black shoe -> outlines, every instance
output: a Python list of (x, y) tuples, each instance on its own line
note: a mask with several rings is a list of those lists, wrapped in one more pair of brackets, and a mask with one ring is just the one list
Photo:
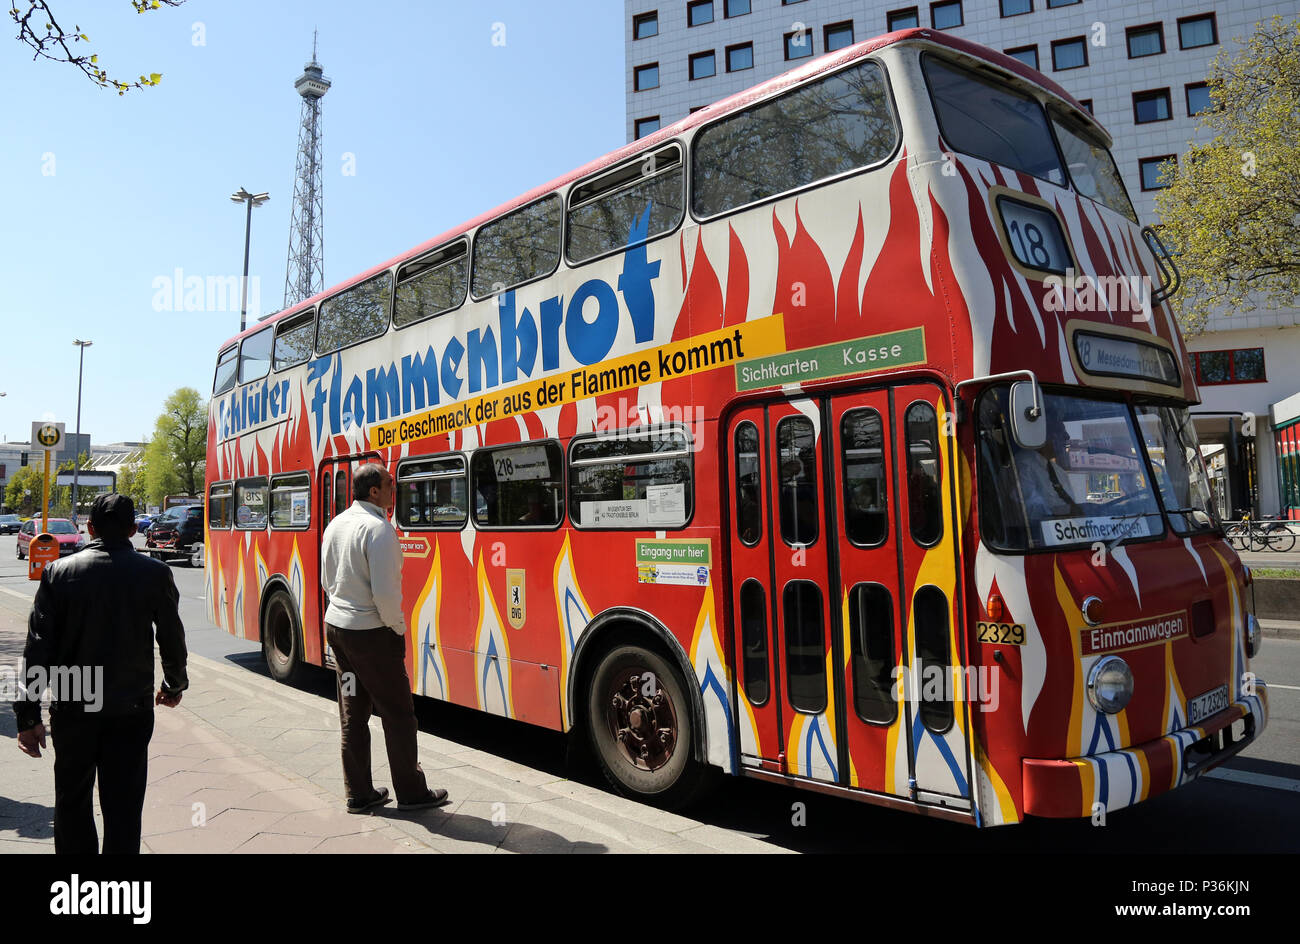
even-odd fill
[(368, 799), (362, 800), (348, 799), (347, 804), (347, 812), (357, 814), (365, 812), (373, 808), (385, 805), (390, 802), (389, 792), (387, 788), (379, 788)]
[(448, 793), (443, 789), (437, 789), (428, 791), (425, 797), (417, 801), (408, 803), (399, 802), (397, 808), (402, 811), (417, 810), (443, 806), (449, 802)]

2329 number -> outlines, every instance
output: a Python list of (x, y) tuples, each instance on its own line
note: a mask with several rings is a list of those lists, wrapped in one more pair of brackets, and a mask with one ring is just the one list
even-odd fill
[(1024, 645), (1026, 633), (1024, 624), (1019, 624), (977, 621), (978, 638), (981, 643), (1020, 645)]

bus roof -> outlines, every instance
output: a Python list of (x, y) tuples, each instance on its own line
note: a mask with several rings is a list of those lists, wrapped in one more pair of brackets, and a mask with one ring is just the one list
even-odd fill
[(220, 351), (265, 327), (307, 310), (322, 300), (417, 257), (470, 232), (480, 226), (593, 173), (676, 138), (680, 134), (729, 112), (741, 110), (753, 102), (822, 73), (833, 71), (854, 60), (888, 46), (908, 41), (926, 41), (984, 61), (1036, 85), (1069, 104), (1109, 140), (1106, 131), (1077, 100), (1051, 79), (1014, 58), (985, 46), (931, 28), (910, 28), (876, 36), (824, 56), (704, 107), (672, 124), (623, 146), (475, 217), (385, 262), (381, 263), (249, 326), (245, 331), (230, 338), (220, 346)]

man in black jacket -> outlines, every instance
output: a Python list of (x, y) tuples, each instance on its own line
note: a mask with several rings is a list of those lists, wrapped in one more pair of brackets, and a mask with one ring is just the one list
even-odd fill
[[(147, 752), (154, 725), (153, 704), (176, 707), (187, 684), (184, 630), (178, 611), (179, 596), (168, 566), (136, 551), (128, 539), (135, 533), (133, 500), (111, 493), (96, 499), (88, 522), (92, 541), (82, 551), (46, 566), (35, 598), (25, 650), (25, 697), (14, 703), (20, 749), (36, 758), (46, 743), (40, 699), (44, 687), (51, 688), (51, 731), (55, 753), (55, 800), (54, 833), (56, 853), (97, 853), (98, 838), (93, 817), (92, 794), (97, 773), (105, 832), (103, 853), (138, 853), (147, 773)], [(154, 696), (153, 629), (155, 625), (164, 672), (163, 684)]]

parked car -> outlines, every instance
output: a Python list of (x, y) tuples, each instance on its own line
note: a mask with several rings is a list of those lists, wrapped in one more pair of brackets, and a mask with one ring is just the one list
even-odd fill
[(18, 515), (9, 514), (5, 515), (0, 515), (0, 534), (11, 534), (16, 533), (20, 530), (22, 522)]
[(138, 533), (144, 534), (152, 523), (155, 517), (145, 514), (141, 514), (136, 517), (135, 522)]
[[(50, 518), (47, 524), (48, 533), (52, 534), (58, 542), (61, 557), (74, 553), (84, 547), (86, 543), (85, 535), (68, 519)], [(17, 559), (26, 559), (28, 547), (35, 536), (41, 533), (41, 518), (33, 518), (23, 523), (18, 533), (16, 551)]]
[(175, 506), (154, 519), (145, 534), (145, 546), (140, 550), (160, 560), (179, 559), (191, 566), (201, 566), (204, 529), (204, 505)]

